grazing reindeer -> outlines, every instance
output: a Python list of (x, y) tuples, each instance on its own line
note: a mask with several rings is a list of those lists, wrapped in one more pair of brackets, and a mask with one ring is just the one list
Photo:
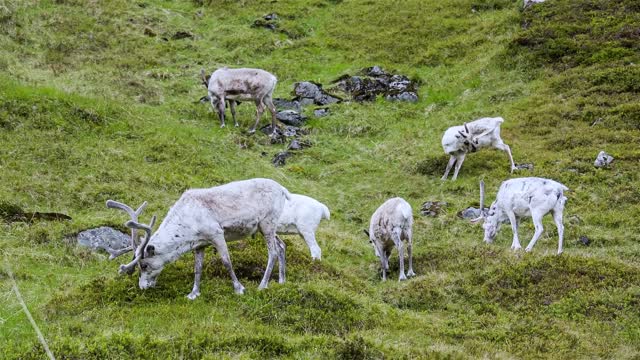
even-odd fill
[(450, 158), (443, 176), (441, 180), (446, 180), (452, 166), (455, 164), (455, 168), (452, 180), (456, 179), (465, 157), (468, 152), (474, 152), (482, 148), (491, 147), (507, 152), (511, 163), (511, 172), (516, 169), (509, 146), (504, 143), (500, 137), (500, 126), (504, 119), (500, 117), (494, 118), (483, 118), (467, 123), (462, 126), (457, 126), (451, 127), (445, 131), (442, 140), (442, 145), (445, 152), (450, 155)]
[(231, 110), (236, 128), (238, 124), (235, 117), (235, 107), (238, 101), (254, 101), (257, 107), (256, 122), (248, 133), (254, 133), (262, 115), (266, 107), (271, 112), (272, 118), (272, 128), (275, 133), (276, 126), (276, 111), (272, 99), (277, 80), (275, 76), (263, 70), (259, 69), (242, 68), (238, 69), (231, 69), (224, 67), (213, 72), (207, 80), (204, 70), (201, 70), (201, 79), (206, 83), (212, 107), (215, 113), (217, 112), (221, 123), (221, 127), (225, 127), (225, 100), (229, 100)]
[[(388, 261), (391, 251), (394, 246), (398, 249), (399, 259), (399, 281), (408, 279), (407, 277), (415, 276), (412, 265), (412, 232), (413, 218), (411, 205), (401, 198), (397, 197), (388, 200), (379, 207), (373, 214), (371, 218), (369, 231), (364, 230), (365, 234), (369, 237), (369, 241), (372, 245), (376, 255), (381, 259), (382, 279), (386, 281), (386, 272), (388, 269)], [(409, 269), (406, 275), (404, 269), (404, 253), (402, 240), (406, 240), (409, 260)]]
[(166, 264), (174, 261), (186, 252), (195, 250), (195, 277), (193, 289), (188, 298), (192, 300), (200, 295), (200, 284), (205, 246), (214, 245), (232, 279), (235, 292), (241, 295), (245, 289), (238, 280), (233, 270), (226, 242), (243, 238), (259, 230), (265, 237), (269, 254), (267, 267), (258, 289), (266, 289), (276, 258), (279, 262), (279, 282), (285, 282), (285, 244), (276, 237), (276, 224), (283, 210), (285, 201), (291, 198), (289, 192), (277, 182), (267, 179), (252, 179), (243, 181), (238, 181), (207, 189), (188, 189), (171, 208), (156, 232), (152, 235), (153, 218), (151, 226), (131, 220), (126, 223), (128, 228), (144, 230), (147, 235), (136, 249), (134, 259), (128, 264), (120, 266), (120, 273), (131, 273), (136, 265), (140, 266), (139, 288), (144, 289), (155, 286), (158, 276)]
[(518, 237), (518, 223), (520, 218), (531, 217), (535, 228), (535, 232), (525, 251), (530, 252), (543, 231), (542, 217), (551, 211), (558, 233), (559, 239), (557, 255), (561, 254), (563, 250), (563, 237), (564, 227), (562, 222), (564, 206), (567, 200), (563, 192), (569, 189), (562, 184), (552, 180), (533, 177), (511, 179), (503, 182), (500, 187), (495, 200), (488, 210), (484, 210), (484, 182), (480, 181), (480, 202), (481, 216), (470, 221), (475, 223), (483, 219), (484, 241), (491, 244), (496, 236), (502, 222), (508, 219), (511, 224), (513, 235), (512, 250), (522, 249)]

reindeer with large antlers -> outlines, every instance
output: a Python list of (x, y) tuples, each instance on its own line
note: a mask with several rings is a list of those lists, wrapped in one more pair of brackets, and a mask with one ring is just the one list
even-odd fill
[(500, 125), (505, 120), (499, 116), (494, 118), (483, 118), (458, 126), (451, 127), (445, 131), (442, 140), (442, 145), (445, 152), (450, 155), (450, 158), (443, 176), (441, 180), (446, 180), (451, 169), (455, 163), (454, 173), (452, 179), (455, 180), (461, 167), (467, 153), (476, 151), (482, 148), (491, 147), (507, 152), (511, 165), (511, 172), (516, 169), (510, 149), (510, 147), (503, 142), (500, 136)]
[(533, 177), (511, 179), (503, 182), (500, 187), (495, 200), (488, 210), (484, 209), (484, 182), (480, 181), (480, 202), (481, 216), (470, 221), (474, 224), (483, 220), (484, 236), (484, 241), (492, 244), (502, 223), (509, 219), (512, 229), (513, 235), (512, 250), (522, 249), (518, 237), (518, 223), (520, 218), (531, 217), (535, 228), (535, 232), (525, 251), (530, 252), (543, 231), (542, 219), (546, 214), (551, 212), (557, 228), (559, 240), (557, 254), (561, 254), (563, 250), (563, 214), (564, 206), (567, 200), (563, 192), (569, 189), (561, 183), (548, 179)]
[(193, 289), (188, 298), (192, 300), (200, 295), (200, 282), (204, 257), (204, 248), (212, 244), (219, 254), (232, 279), (235, 292), (242, 295), (245, 288), (238, 280), (233, 270), (226, 242), (240, 239), (260, 231), (264, 236), (267, 243), (268, 253), (267, 267), (258, 289), (263, 289), (267, 287), (275, 261), (279, 261), (279, 282), (284, 283), (286, 270), (285, 253), (285, 245), (276, 235), (277, 222), (283, 210), (285, 201), (290, 199), (290, 193), (277, 182), (267, 179), (252, 179), (243, 181), (238, 181), (207, 189), (188, 189), (171, 208), (155, 233), (152, 234), (152, 227), (155, 220), (155, 215), (150, 225), (145, 225), (133, 220), (127, 221), (126, 226), (133, 229), (144, 230), (146, 235), (136, 249), (134, 259), (128, 264), (120, 266), (120, 273), (132, 273), (137, 264), (140, 268), (139, 288), (144, 289), (155, 286), (158, 277), (165, 265), (176, 260), (185, 252), (195, 251), (195, 277)]

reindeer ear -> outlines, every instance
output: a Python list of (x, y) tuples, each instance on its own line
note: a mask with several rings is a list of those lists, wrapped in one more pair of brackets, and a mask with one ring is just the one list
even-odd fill
[(152, 245), (148, 245), (145, 250), (146, 254), (145, 257), (155, 256), (155, 247)]

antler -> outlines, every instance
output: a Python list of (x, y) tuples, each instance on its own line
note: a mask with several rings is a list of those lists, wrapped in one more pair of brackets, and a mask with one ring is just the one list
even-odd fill
[(469, 134), (469, 130), (467, 126), (467, 124), (465, 121), (464, 125), (465, 131), (468, 135)]
[(480, 182), (480, 216), (474, 219), (470, 220), (473, 224), (485, 218), (484, 205), (485, 188), (483, 179)]
[(156, 220), (156, 216), (154, 215), (151, 220), (150, 225), (142, 224), (132, 220), (127, 221), (125, 224), (128, 227), (132, 229), (138, 229), (146, 231), (146, 237), (137, 248), (135, 252), (135, 256), (133, 260), (129, 263), (125, 265), (121, 264), (119, 269), (119, 273), (122, 274), (124, 273), (131, 274), (136, 264), (139, 264), (139, 261), (144, 258), (144, 251), (151, 237), (152, 229), (154, 225)]
[[(107, 200), (106, 205), (109, 208), (115, 209), (119, 209), (124, 211), (130, 216), (132, 221), (138, 221), (139, 215), (143, 212), (147, 205), (146, 201), (141, 204), (136, 211), (127, 205), (113, 200)], [(131, 248), (121, 249), (125, 252), (118, 253), (117, 255), (111, 255), (109, 259), (112, 259), (136, 248), (137, 248), (138, 244), (136, 243), (137, 237), (137, 230), (131, 227)], [(128, 249), (127, 252), (123, 250)]]
[(202, 83), (207, 89), (208, 87), (208, 79), (209, 81), (208, 77), (207, 77), (204, 69), (201, 69), (200, 75), (201, 77)]

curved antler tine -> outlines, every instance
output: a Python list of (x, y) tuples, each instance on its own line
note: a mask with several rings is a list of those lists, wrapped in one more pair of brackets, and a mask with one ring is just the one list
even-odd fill
[(141, 254), (138, 254), (131, 262), (125, 265), (121, 264), (119, 268), (119, 274), (132, 274), (136, 264), (138, 264), (141, 258)]
[[(135, 214), (139, 216), (144, 210), (148, 204), (145, 200), (138, 208), (135, 212)], [(137, 221), (137, 218), (136, 219)]]
[(131, 246), (128, 246), (128, 247), (113, 251), (110, 255), (108, 260), (112, 260), (120, 256), (129, 252), (133, 251), (135, 249)]
[(144, 240), (136, 250), (136, 257), (140, 256), (142, 259), (144, 256), (144, 250), (146, 246), (150, 240), (152, 233), (152, 228), (156, 220), (156, 216), (154, 215), (151, 220), (150, 225), (142, 224), (131, 220), (126, 222), (125, 225), (126, 227), (144, 230), (147, 234)]
[(137, 220), (136, 212), (130, 207), (127, 205), (123, 203), (112, 200), (107, 200), (105, 205), (109, 208), (118, 209), (122, 210), (126, 212), (135, 220)]

